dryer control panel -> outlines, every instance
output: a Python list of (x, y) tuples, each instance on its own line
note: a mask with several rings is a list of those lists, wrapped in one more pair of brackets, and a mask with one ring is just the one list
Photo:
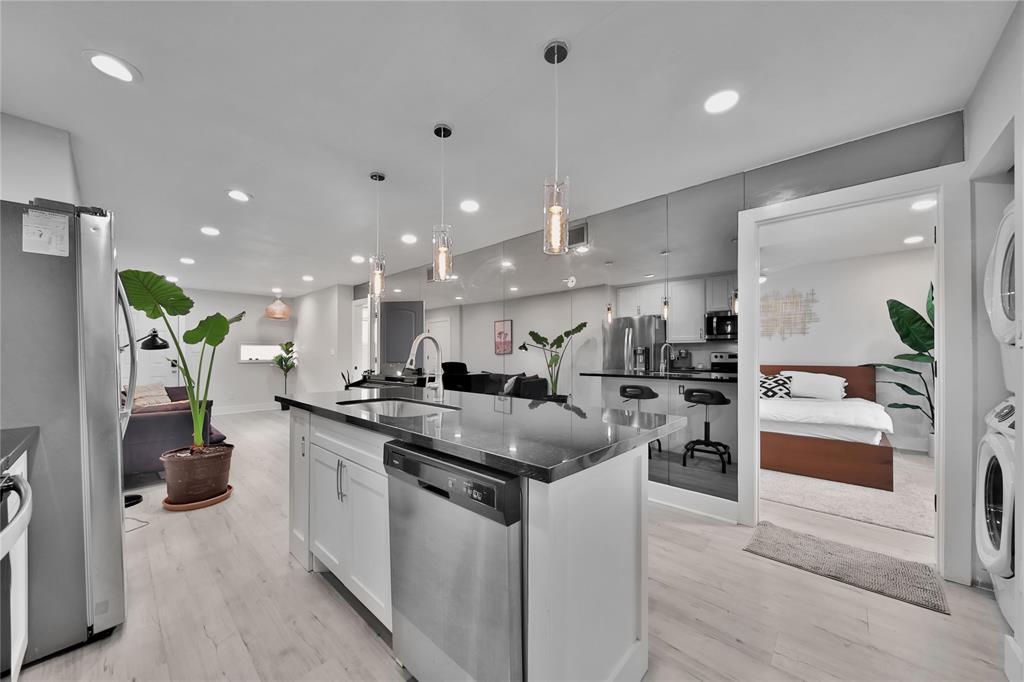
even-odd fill
[(1012, 395), (997, 405), (987, 414), (985, 419), (986, 423), (990, 429), (998, 432), (1011, 439), (1015, 437), (1015, 410), (1014, 397)]

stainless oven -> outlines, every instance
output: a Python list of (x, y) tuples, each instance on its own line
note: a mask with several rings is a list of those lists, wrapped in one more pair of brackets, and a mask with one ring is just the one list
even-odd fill
[(729, 311), (715, 311), (706, 313), (705, 326), (705, 336), (706, 340), (737, 340), (738, 336), (737, 315)]

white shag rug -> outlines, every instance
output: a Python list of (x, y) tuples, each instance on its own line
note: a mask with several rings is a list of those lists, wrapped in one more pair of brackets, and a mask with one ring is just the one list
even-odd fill
[(767, 470), (760, 471), (760, 495), (763, 499), (866, 522), (930, 537), (935, 536), (935, 518), (934, 507), (935, 479), (934, 462), (925, 454), (896, 451), (894, 455), (894, 490), (890, 492), (866, 487)]

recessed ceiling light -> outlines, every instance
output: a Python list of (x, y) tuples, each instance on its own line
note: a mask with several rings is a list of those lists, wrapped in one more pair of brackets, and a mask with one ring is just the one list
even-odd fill
[(229, 197), (236, 201), (241, 202), (247, 202), (251, 200), (252, 196), (244, 191), (237, 189), (232, 189), (227, 192)]
[(306, 282), (310, 282), (314, 281), (314, 277), (311, 275), (302, 275), (302, 280)]
[(165, 276), (165, 280), (172, 283), (175, 283), (179, 281), (179, 279), (177, 276), (169, 275)]
[(463, 300), (463, 297), (461, 296), (457, 296), (453, 298), (456, 300)]
[(512, 267), (513, 263), (509, 260), (505, 260), (501, 262), (501, 266), (505, 268)]
[(759, 277), (759, 283), (762, 284), (766, 282), (768, 278), (766, 276), (762, 275), (760, 276)]
[(911, 204), (911, 209), (915, 211), (925, 211), (937, 206), (937, 200), (933, 198), (926, 198), (915, 201)]
[(396, 289), (393, 289), (393, 293), (399, 294), (402, 293), (402, 289), (398, 288), (394, 288)]
[(472, 213), (479, 210), (479, 204), (477, 201), (470, 199), (461, 201), (460, 206), (461, 210), (468, 213)]
[(511, 292), (516, 292), (520, 289), (518, 287), (512, 286), (514, 287), (510, 287), (509, 290)]
[(361, 264), (365, 262), (365, 258), (361, 255), (354, 255), (350, 257), (351, 262), (358, 264)]
[(576, 252), (580, 254), (584, 254), (588, 252), (590, 249), (589, 245), (584, 244), (576, 248)]
[(279, 287), (274, 287), (270, 290), (275, 294), (281, 294), (283, 290)]
[(654, 273), (649, 273), (644, 275), (644, 278), (652, 278), (655, 276)]
[(141, 80), (141, 74), (138, 69), (124, 60), (109, 54), (92, 50), (87, 50), (82, 53), (88, 57), (92, 66), (104, 74), (123, 82), (132, 82), (137, 80)]
[(416, 236), (412, 234), (406, 234), (401, 236), (401, 241), (406, 244), (414, 244), (419, 240)]
[(218, 228), (210, 226), (204, 226), (200, 228), (201, 233), (208, 236), (216, 236), (220, 235), (220, 231)]
[(903, 241), (904, 244), (911, 245), (920, 243), (924, 241), (924, 237), (920, 235), (914, 235), (906, 237)]
[(188, 265), (191, 265), (195, 263), (195, 259), (188, 257), (181, 257), (179, 260), (180, 263)]
[(723, 113), (731, 109), (738, 103), (739, 95), (735, 90), (723, 90), (716, 93), (707, 98), (704, 104), (705, 111), (712, 114)]

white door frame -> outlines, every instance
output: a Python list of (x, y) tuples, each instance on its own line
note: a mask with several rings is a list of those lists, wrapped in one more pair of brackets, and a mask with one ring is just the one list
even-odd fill
[[(969, 183), (963, 162), (739, 212), (738, 221), (738, 279), (740, 320), (760, 320), (760, 253), (758, 227), (780, 220), (837, 210), (887, 199), (933, 192), (938, 195), (936, 247), (936, 345), (937, 377), (935, 383), (936, 423), (936, 455), (938, 507), (936, 535), (938, 572), (947, 579), (970, 585), (972, 572), (973, 467), (975, 446), (971, 428), (962, 428), (973, 419), (973, 261)], [(755, 526), (759, 519), (760, 430), (758, 416), (759, 330), (755, 324), (742, 324), (739, 335), (738, 449), (743, 455), (738, 462), (739, 524)]]

